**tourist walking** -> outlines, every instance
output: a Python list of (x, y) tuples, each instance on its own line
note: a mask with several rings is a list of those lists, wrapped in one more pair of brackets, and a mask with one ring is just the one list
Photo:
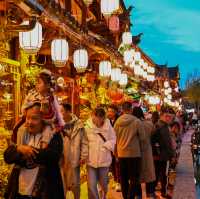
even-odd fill
[(160, 179), (161, 185), (161, 195), (164, 197), (168, 196), (167, 195), (167, 177), (169, 162), (174, 156), (174, 151), (173, 151), (171, 139), (169, 129), (169, 125), (172, 121), (174, 118), (174, 110), (169, 107), (161, 107), (160, 119), (157, 123), (156, 125), (156, 129), (152, 136), (151, 140), (152, 142), (152, 147), (153, 151), (154, 161), (156, 176), (156, 180), (154, 184), (154, 191), (157, 184)]
[(80, 166), (85, 163), (88, 157), (88, 148), (87, 141), (85, 133), (84, 126), (82, 122), (76, 115), (72, 114), (72, 108), (70, 104), (64, 103), (61, 107), (61, 112), (65, 123), (62, 132), (63, 136), (64, 148), (64, 156), (61, 162), (61, 167), (65, 194), (66, 196), (68, 191), (72, 191), (74, 196), (74, 199), (80, 199)]
[[(151, 142), (151, 136), (154, 129), (153, 123), (149, 120), (145, 120), (144, 114), (141, 108), (139, 107), (134, 107), (133, 110), (133, 115), (135, 116), (142, 121), (142, 125), (144, 126), (145, 132), (145, 144), (142, 148), (141, 146), (141, 163), (140, 182), (142, 183), (146, 183), (146, 193), (147, 197), (154, 197), (154, 193), (153, 182), (154, 182), (156, 178), (155, 175), (155, 171), (153, 158)], [(142, 194), (141, 185), (139, 188), (141, 191), (141, 196)]]
[[(111, 152), (115, 151), (114, 150), (115, 145), (116, 141), (116, 136), (113, 128), (110, 123), (110, 122), (106, 117), (106, 113), (104, 109), (100, 107), (97, 107), (93, 112), (91, 118), (88, 119), (85, 126), (86, 133), (88, 140), (89, 154), (87, 163), (88, 185), (88, 198), (91, 199), (105, 199), (108, 189), (108, 176), (109, 168), (111, 164), (112, 160)], [(101, 197), (99, 195), (97, 186), (99, 185), (100, 189)]]
[(140, 190), (138, 190), (138, 185), (140, 185), (140, 181), (139, 176), (140, 178), (141, 158), (141, 147), (145, 139), (145, 132), (142, 123), (139, 119), (132, 115), (132, 104), (129, 102), (124, 102), (122, 105), (122, 109), (123, 113), (117, 120), (114, 126), (116, 133), (117, 138), (116, 151), (116, 156), (118, 157), (120, 166), (120, 174), (121, 180), (122, 194), (124, 199), (131, 199), (141, 194)]

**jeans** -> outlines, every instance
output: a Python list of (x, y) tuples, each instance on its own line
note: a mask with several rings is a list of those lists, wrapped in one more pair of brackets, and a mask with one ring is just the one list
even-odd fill
[[(102, 167), (96, 168), (89, 166), (87, 166), (88, 184), (88, 199), (98, 199), (102, 198), (105, 199), (108, 189), (108, 177), (109, 167)], [(101, 191), (98, 191), (97, 185), (99, 185), (99, 190)], [(100, 198), (99, 194), (100, 192), (102, 196)]]
[[(73, 184), (71, 187), (71, 189), (72, 193), (73, 191), (74, 199), (80, 199), (80, 167), (75, 167), (77, 168), (71, 168), (74, 170), (70, 172), (73, 172), (73, 181), (74, 179)], [(68, 180), (70, 180), (69, 178)]]
[(119, 158), (120, 172), (121, 181), (122, 193), (124, 199), (132, 199), (136, 196), (137, 196), (141, 197), (141, 193), (140, 176), (140, 166), (141, 158)]

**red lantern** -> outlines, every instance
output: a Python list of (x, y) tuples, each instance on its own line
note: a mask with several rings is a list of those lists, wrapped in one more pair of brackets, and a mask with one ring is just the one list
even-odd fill
[(118, 32), (119, 30), (119, 17), (115, 15), (114, 15), (110, 17), (109, 22), (109, 30), (113, 32)]

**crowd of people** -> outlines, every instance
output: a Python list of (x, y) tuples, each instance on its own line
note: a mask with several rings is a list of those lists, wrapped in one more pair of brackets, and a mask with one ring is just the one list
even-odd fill
[(94, 109), (88, 120), (84, 123), (75, 115), (73, 114), (71, 105), (67, 103), (58, 104), (57, 100), (53, 93), (54, 81), (51, 73), (44, 71), (39, 74), (35, 89), (30, 91), (25, 100), (23, 107), (23, 116), (21, 121), (14, 128), (12, 139), (12, 143), (6, 150), (4, 154), (5, 163), (14, 164), (8, 183), (7, 189), (5, 195), (5, 199), (63, 199), (68, 197), (69, 190), (75, 199), (80, 199), (81, 182), (80, 177), (81, 166), (86, 165), (87, 169), (87, 177), (88, 199), (105, 199), (108, 191), (109, 175), (111, 172), (114, 180), (113, 187), (117, 191), (121, 191), (124, 199), (142, 198), (142, 192), (141, 183), (145, 183), (147, 196), (155, 199), (156, 187), (159, 181), (161, 184), (161, 196), (167, 199), (167, 170), (175, 168), (180, 148), (182, 123), (180, 119), (180, 115), (176, 115), (172, 108), (168, 107), (162, 107), (160, 112), (144, 113), (141, 107), (133, 106), (132, 102), (125, 102), (119, 106), (111, 105), (108, 107), (99, 106)]

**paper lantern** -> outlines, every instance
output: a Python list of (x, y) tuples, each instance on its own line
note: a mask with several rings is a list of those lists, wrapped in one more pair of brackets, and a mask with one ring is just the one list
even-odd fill
[(153, 74), (155, 73), (155, 68), (150, 66), (147, 67), (147, 72)]
[(122, 35), (122, 43), (128, 45), (132, 44), (132, 36), (131, 32), (124, 32)]
[(109, 22), (109, 30), (113, 32), (118, 32), (119, 30), (119, 25), (120, 27), (119, 23), (120, 25), (119, 18), (119, 17), (115, 15), (114, 15), (110, 17)]
[(102, 77), (109, 77), (111, 74), (111, 65), (110, 61), (101, 61), (99, 65), (99, 75)]
[(54, 39), (51, 44), (51, 55), (53, 62), (57, 67), (61, 67), (65, 65), (65, 64), (68, 59), (69, 53), (69, 49), (68, 42), (64, 39)]
[(144, 64), (144, 60), (141, 58), (139, 61), (140, 66), (143, 66)]
[(111, 80), (114, 81), (120, 81), (121, 75), (121, 70), (119, 68), (115, 68), (111, 70)]
[(172, 88), (170, 86), (168, 89), (168, 93), (171, 93), (172, 92)]
[(125, 65), (127, 65), (133, 62), (133, 52), (130, 50), (126, 50), (124, 53), (124, 59)]
[[(31, 31), (23, 32), (19, 32), (19, 42), (20, 46), (26, 53), (30, 54), (34, 54), (38, 52), (42, 45), (42, 27), (40, 23), (38, 22), (36, 22), (35, 26)], [(25, 21), (21, 24), (24, 25), (28, 25), (29, 23), (29, 21)]]
[(170, 101), (172, 99), (172, 95), (170, 94), (168, 94), (167, 97)]
[(85, 71), (88, 65), (88, 55), (87, 50), (83, 49), (79, 49), (75, 51), (73, 56), (74, 66), (76, 68), (77, 72), (79, 72), (80, 73)]
[(140, 52), (136, 52), (134, 55), (134, 60), (139, 62), (141, 58), (141, 53)]
[(134, 71), (135, 75), (140, 75), (141, 67), (139, 64), (135, 64), (134, 67)]
[(101, 0), (101, 13), (104, 15), (110, 16), (113, 12), (119, 8), (119, 0)]
[(127, 74), (122, 73), (120, 79), (119, 84), (122, 86), (126, 86), (128, 82), (128, 78)]
[(169, 87), (169, 82), (167, 81), (164, 82), (164, 87), (167, 88)]
[(145, 70), (147, 70), (148, 66), (149, 65), (145, 62), (144, 61), (143, 68)]

